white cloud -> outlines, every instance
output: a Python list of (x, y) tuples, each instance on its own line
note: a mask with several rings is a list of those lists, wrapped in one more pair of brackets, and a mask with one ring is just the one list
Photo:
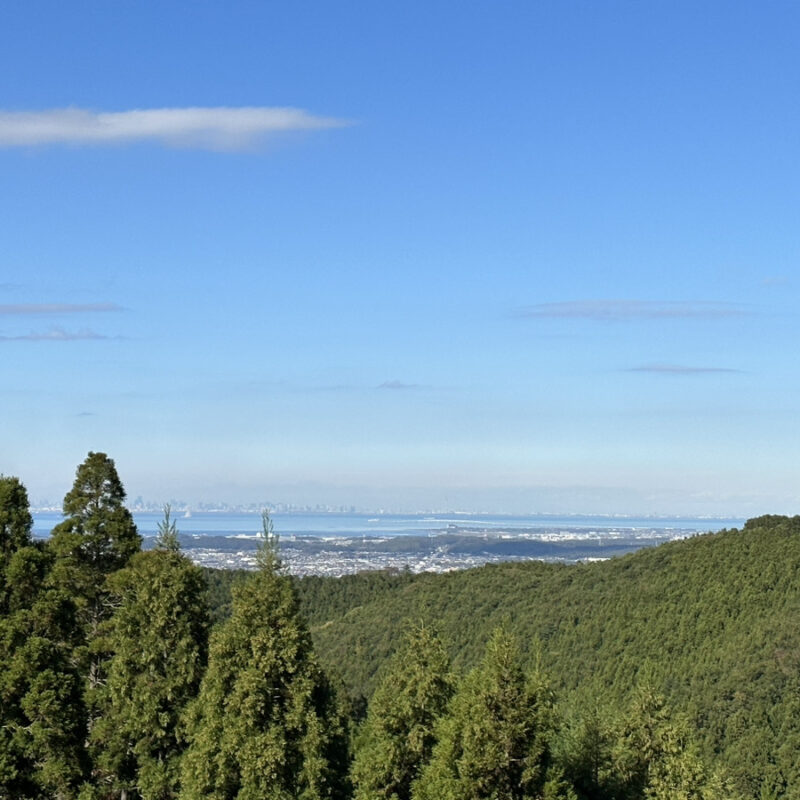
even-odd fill
[(67, 108), (38, 111), (0, 111), (0, 147), (38, 146), (55, 144), (108, 145), (138, 142), (155, 142), (174, 147), (222, 150), (238, 150), (253, 147), (271, 135), (346, 126), (348, 122), (335, 118), (315, 116), (301, 109), (273, 107), (189, 107), (134, 110), (118, 112), (98, 112), (77, 108)]

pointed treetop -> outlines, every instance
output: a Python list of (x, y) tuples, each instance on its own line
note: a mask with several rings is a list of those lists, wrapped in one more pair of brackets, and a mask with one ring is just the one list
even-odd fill
[(90, 452), (84, 462), (78, 466), (73, 487), (64, 498), (63, 511), (66, 516), (88, 517), (99, 512), (110, 512), (122, 507), (125, 496), (125, 491), (119, 477), (113, 460), (104, 453)]
[(166, 504), (163, 508), (164, 514), (163, 520), (158, 523), (158, 534), (155, 543), (155, 549), (173, 552), (180, 552), (180, 547), (177, 526), (174, 520), (171, 519), (171, 508), (170, 504)]
[(257, 551), (256, 558), (258, 566), (263, 570), (276, 573), (280, 572), (283, 566), (279, 554), (279, 537), (274, 531), (273, 525), (268, 509), (262, 510), (262, 529), (260, 533), (260, 540)]
[(64, 498), (63, 508), (66, 519), (54, 528), (49, 543), (49, 548), (60, 557), (78, 560), (87, 571), (86, 576), (92, 573), (107, 574), (125, 566), (130, 557), (141, 549), (141, 540), (131, 513), (124, 505), (125, 492), (112, 459), (105, 454), (90, 452), (87, 458), (77, 469), (74, 485)]

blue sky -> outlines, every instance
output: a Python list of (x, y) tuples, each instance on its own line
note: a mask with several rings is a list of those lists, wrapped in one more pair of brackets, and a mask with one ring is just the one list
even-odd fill
[(374, 508), (701, 514), (795, 513), (799, 506), (800, 153), (800, 8), (793, 2), (548, 2), (448, 3), (42, 2), (32, 0), (0, 8), (0, 230), (1, 472), (21, 476), (33, 499), (60, 499), (89, 449), (114, 456), (130, 496), (194, 501), (332, 503)]

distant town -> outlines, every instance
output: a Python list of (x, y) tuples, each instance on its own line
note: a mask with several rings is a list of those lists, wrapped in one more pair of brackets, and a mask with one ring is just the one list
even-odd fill
[[(624, 527), (595, 530), (555, 528), (521, 532), (479, 531), (472, 527), (450, 529), (446, 532), (418, 536), (306, 537), (282, 536), (280, 552), (284, 565), (290, 573), (298, 576), (313, 575), (338, 576), (372, 570), (408, 570), (412, 572), (444, 572), (474, 567), (489, 563), (536, 560), (569, 563), (603, 560), (667, 541), (696, 535), (697, 531), (686, 529), (633, 529)], [(259, 539), (254, 536), (203, 536), (180, 534), (182, 550), (197, 564), (216, 569), (255, 569)], [(145, 537), (144, 548), (151, 546), (154, 537)]]

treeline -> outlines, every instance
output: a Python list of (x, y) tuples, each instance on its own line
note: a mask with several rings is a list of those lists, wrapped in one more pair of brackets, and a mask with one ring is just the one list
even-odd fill
[[(382, 573), (345, 579), (292, 579), (283, 571), (269, 517), (265, 515), (257, 571), (236, 577), (204, 572), (180, 553), (175, 525), (166, 511), (154, 549), (144, 553), (112, 459), (90, 452), (64, 501), (64, 518), (47, 542), (34, 541), (26, 491), (17, 478), (0, 477), (0, 798), (19, 800), (201, 800), (285, 800), (449, 800), (712, 798), (797, 796), (792, 698), (800, 662), (786, 617), (797, 597), (789, 540), (796, 541), (798, 520), (762, 519), (743, 531), (662, 548), (611, 564), (562, 567), (535, 564), (436, 576)], [(736, 733), (726, 738), (717, 731), (719, 709), (696, 696), (696, 673), (707, 670), (708, 697), (730, 684), (726, 670), (736, 660), (701, 643), (716, 629), (733, 629), (746, 670), (765, 665), (752, 655), (771, 648), (784, 680), (770, 682), (775, 698), (738, 686)], [(695, 603), (688, 595), (704, 583), (708, 600), (738, 563), (739, 596), (714, 607), (715, 620), (687, 616), (675, 634), (657, 613)], [(761, 772), (741, 774), (722, 769), (724, 752), (709, 750), (708, 741), (733, 741), (738, 736), (771, 752), (751, 752)], [(751, 558), (772, 543), (790, 560), (754, 580), (739, 541), (749, 541)], [(757, 738), (762, 714), (767, 730), (782, 718), (787, 739)], [(705, 665), (682, 676), (668, 664), (683, 670), (692, 652)], [(736, 637), (749, 626), (755, 643)], [(675, 574), (692, 563), (697, 576)]]

